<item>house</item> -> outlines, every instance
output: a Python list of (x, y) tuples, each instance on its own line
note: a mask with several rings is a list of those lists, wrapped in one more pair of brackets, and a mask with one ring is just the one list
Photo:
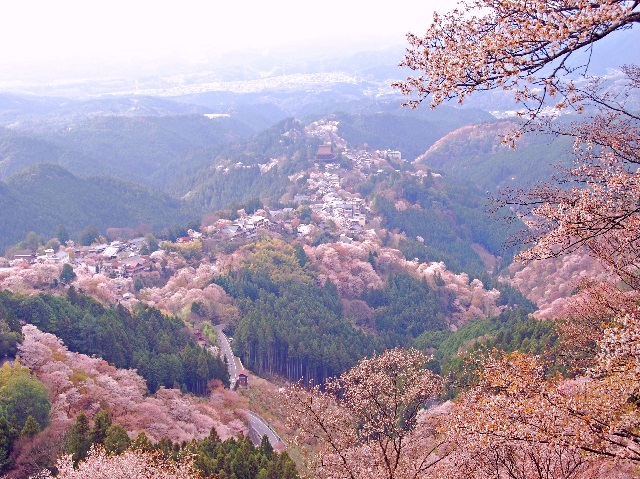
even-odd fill
[(302, 236), (306, 236), (312, 233), (313, 226), (309, 224), (301, 224), (297, 227), (298, 235)]
[(136, 250), (139, 250), (143, 245), (147, 244), (147, 240), (143, 237), (137, 237), (139, 238), (135, 238), (128, 241), (128, 245), (132, 248)]
[(127, 258), (121, 261), (121, 269), (122, 273), (126, 276), (134, 276), (139, 274), (143, 272), (147, 268), (149, 264), (147, 260), (140, 256), (135, 256)]
[(310, 201), (310, 196), (308, 195), (302, 194), (298, 194), (294, 196), (294, 201), (298, 203), (305, 203)]
[(331, 161), (335, 159), (335, 156), (331, 145), (320, 145), (316, 153), (316, 160), (323, 161)]
[(118, 253), (120, 250), (120, 246), (118, 245), (111, 245), (104, 249), (103, 253), (101, 254), (106, 258), (116, 259)]
[(248, 373), (245, 369), (241, 369), (238, 373), (238, 375), (237, 386), (248, 387)]
[(68, 252), (64, 250), (59, 250), (58, 252), (48, 257), (49, 261), (56, 263), (65, 264), (69, 262), (70, 258), (70, 256)]
[(400, 161), (402, 160), (402, 156), (400, 151), (396, 151), (392, 150), (391, 151), (387, 151), (387, 154), (390, 160), (395, 161)]
[(229, 238), (233, 238), (242, 232), (240, 226), (236, 224), (231, 224), (233, 225), (228, 225), (224, 227), (221, 231), (221, 232)]
[(340, 235), (339, 241), (342, 243), (344, 243), (349, 244), (353, 242), (353, 238), (349, 237), (343, 233)]
[(259, 228), (267, 226), (269, 222), (269, 220), (262, 216), (258, 215), (252, 215), (248, 220), (248, 224), (252, 224), (257, 228)]

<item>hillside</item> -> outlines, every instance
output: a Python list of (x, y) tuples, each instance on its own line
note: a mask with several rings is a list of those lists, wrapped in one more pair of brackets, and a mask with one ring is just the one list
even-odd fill
[(49, 238), (54, 235), (59, 224), (65, 225), (71, 235), (75, 235), (90, 225), (95, 225), (101, 232), (110, 227), (136, 226), (142, 223), (158, 228), (169, 225), (186, 222), (193, 214), (179, 201), (168, 196), (131, 183), (103, 176), (84, 178), (76, 176), (59, 166), (48, 164), (37, 164), (12, 176), (0, 185), (0, 201), (3, 206), (0, 210), (0, 249), (20, 241), (30, 230)]
[(418, 157), (416, 161), (438, 172), (460, 179), (471, 181), (483, 190), (493, 192), (505, 187), (519, 188), (529, 186), (538, 181), (547, 180), (556, 172), (555, 166), (559, 164), (567, 164), (571, 157), (572, 141), (568, 138), (560, 138), (548, 135), (525, 134), (518, 143), (516, 148), (512, 149), (501, 143), (503, 136), (516, 127), (516, 123), (507, 120), (486, 122), (461, 127), (443, 136)]

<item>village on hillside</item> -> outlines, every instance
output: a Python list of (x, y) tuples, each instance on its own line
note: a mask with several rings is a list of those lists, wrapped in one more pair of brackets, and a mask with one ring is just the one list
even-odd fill
[[(384, 175), (400, 169), (396, 165), (403, 162), (401, 152), (390, 150), (342, 149), (339, 155), (350, 164), (349, 170), (337, 162), (337, 155), (331, 145), (320, 145), (317, 151), (315, 164), (313, 169), (290, 178), (293, 182), (306, 175), (306, 184), (302, 191), (291, 198), (291, 203), (298, 206), (279, 209), (261, 208), (249, 215), (244, 209), (237, 210), (235, 220), (220, 218), (213, 224), (204, 227), (199, 231), (189, 228), (187, 235), (176, 238), (174, 242), (167, 240), (159, 242), (158, 247), (172, 255), (189, 250), (208, 251), (228, 245), (251, 241), (260, 236), (272, 233), (294, 236), (305, 242), (311, 242), (327, 231), (340, 242), (349, 243), (359, 237), (375, 240), (376, 230), (367, 227), (367, 222), (371, 217), (371, 207), (360, 194), (351, 192), (350, 179), (356, 174), (362, 182), (370, 175)], [(143, 236), (126, 240), (122, 239), (83, 246), (70, 240), (56, 251), (52, 247), (36, 253), (29, 251), (18, 251), (10, 258), (0, 258), (0, 269), (21, 265), (25, 266), (37, 264), (65, 264), (89, 274), (100, 274), (113, 278), (138, 278), (148, 272), (162, 269), (163, 252), (150, 251), (148, 239)], [(424, 176), (431, 173), (424, 170), (404, 172), (413, 176)], [(131, 296), (131, 292), (124, 291), (125, 299)]]

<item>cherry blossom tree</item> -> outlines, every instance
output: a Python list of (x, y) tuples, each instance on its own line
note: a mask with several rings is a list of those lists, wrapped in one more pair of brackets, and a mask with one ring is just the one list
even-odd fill
[[(515, 100), (523, 105), (524, 125), (506, 140), (515, 140), (524, 129), (574, 137), (574, 164), (561, 170), (551, 181), (527, 190), (506, 191), (497, 202), (518, 212), (528, 228), (518, 241), (529, 245), (517, 258), (526, 261), (557, 257), (570, 253), (590, 253), (605, 269), (604, 279), (582, 278), (582, 293), (567, 306), (571, 316), (562, 322), (563, 344), (571, 356), (572, 377), (551, 376), (543, 359), (517, 353), (507, 355), (491, 354), (483, 360), (478, 384), (460, 396), (441, 432), (447, 436), (451, 455), (439, 464), (450, 477), (602, 477), (610, 475), (612, 467), (625, 465), (637, 476), (640, 456), (638, 392), (640, 364), (640, 324), (637, 303), (640, 292), (640, 182), (639, 177), (640, 116), (624, 103), (640, 88), (640, 69), (630, 64), (622, 68), (627, 79), (622, 92), (605, 91), (601, 80), (586, 78), (588, 61), (578, 55), (606, 37), (640, 22), (640, 2), (632, 0), (589, 2), (583, 0), (533, 1), (507, 0), (478, 0), (461, 3), (459, 9), (436, 17), (424, 36), (408, 35), (409, 47), (402, 64), (417, 73), (395, 84), (409, 99), (408, 104), (415, 107), (428, 98), (432, 108), (451, 98), (461, 101), (479, 90), (505, 89), (513, 92)], [(587, 120), (570, 124), (541, 118), (545, 107), (589, 113)]]
[(403, 94), (415, 96), (407, 102), (414, 107), (428, 98), (432, 107), (450, 99), (456, 99), (460, 102), (476, 91), (498, 89), (513, 90), (515, 100), (524, 103), (534, 115), (539, 112), (549, 98), (558, 98), (557, 108), (573, 105), (577, 108), (586, 100), (595, 100), (614, 110), (618, 106), (607, 98), (579, 90), (575, 83), (566, 79), (569, 73), (586, 73), (587, 62), (576, 58), (579, 51), (593, 47), (594, 43), (619, 30), (640, 23), (639, 3), (634, 0), (608, 0), (601, 2), (592, 2), (585, 0), (559, 0), (555, 1), (535, 0), (473, 0), (460, 3), (460, 7), (443, 15), (435, 14), (432, 24), (423, 36), (408, 34), (409, 47), (401, 65), (416, 71), (416, 75), (394, 84)]
[[(200, 477), (195, 467), (193, 458), (185, 455), (174, 461), (164, 459), (160, 455), (138, 450), (128, 450), (118, 455), (108, 455), (104, 450), (97, 448), (92, 448), (87, 458), (79, 463), (76, 469), (70, 455), (62, 456), (56, 463), (57, 473), (55, 477), (61, 479), (109, 479), (113, 478), (130, 479), (196, 479)], [(34, 478), (39, 479), (46, 479), (54, 477), (49, 470), (44, 470)]]
[(423, 367), (429, 358), (421, 352), (413, 350), (392, 349), (378, 356), (363, 360), (355, 367), (338, 378), (326, 381), (323, 390), (317, 386), (308, 391), (299, 385), (293, 385), (283, 393), (289, 412), (290, 425), (298, 430), (296, 440), (300, 443), (313, 442), (317, 452), (307, 463), (309, 476), (321, 478), (425, 478), (431, 468), (443, 458), (438, 453), (439, 442), (426, 420), (420, 414), (422, 408), (439, 395), (442, 386), (440, 378)]
[[(448, 444), (453, 450), (448, 462), (444, 467), (450, 477), (504, 477), (511, 467), (529, 473), (507, 477), (604, 477), (599, 471), (614, 464), (637, 467), (640, 457), (639, 439), (637, 435), (640, 419), (637, 406), (630, 403), (640, 384), (635, 371), (618, 366), (631, 359), (620, 350), (620, 336), (616, 331), (608, 330), (605, 341), (618, 354), (602, 351), (598, 366), (590, 374), (572, 379), (546, 377), (546, 365), (538, 358), (520, 353), (505, 354), (494, 352), (484, 359), (478, 384), (462, 394), (442, 430), (450, 439)], [(638, 344), (636, 338), (626, 338), (627, 345)], [(464, 470), (485, 471), (485, 473), (465, 474)], [(547, 475), (537, 475), (542, 463)]]

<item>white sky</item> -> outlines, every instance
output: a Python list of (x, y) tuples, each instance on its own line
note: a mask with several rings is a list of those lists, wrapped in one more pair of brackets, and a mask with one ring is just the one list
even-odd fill
[(9, 65), (17, 72), (83, 62), (88, 66), (94, 63), (103, 64), (150, 62), (178, 57), (190, 61), (202, 61), (216, 53), (248, 49), (262, 50), (280, 46), (331, 41), (338, 37), (354, 43), (369, 39), (383, 39), (401, 44), (407, 31), (422, 33), (430, 23), (433, 10), (447, 11), (453, 8), (454, 0), (399, 1), (391, 2), (352, 0), (273, 0), (181, 1), (117, 0), (11, 0), (3, 3), (0, 20), (0, 63), (3, 77)]

